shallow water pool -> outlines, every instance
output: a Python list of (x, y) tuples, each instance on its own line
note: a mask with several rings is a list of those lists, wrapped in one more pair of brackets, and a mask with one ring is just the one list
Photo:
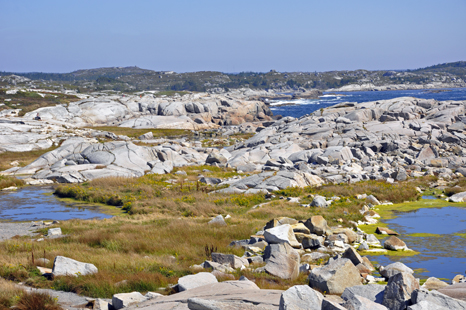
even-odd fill
[(0, 192), (0, 220), (5, 221), (26, 221), (49, 220), (89, 219), (94, 218), (102, 219), (113, 217), (110, 215), (100, 212), (99, 208), (90, 206), (88, 207), (81, 207), (75, 206), (61, 202), (53, 195), (53, 188), (49, 187), (38, 187), (30, 186), (21, 188), (16, 191)]
[(402, 212), (398, 213), (396, 218), (382, 221), (387, 223), (389, 228), (395, 230), (400, 234), (399, 238), (403, 240), (410, 249), (420, 252), (421, 254), (409, 257), (375, 256), (369, 258), (383, 265), (386, 265), (396, 261), (400, 261), (416, 271), (417, 275), (422, 278), (434, 276), (438, 278), (444, 278), (451, 279), (458, 274), (464, 274), (466, 269), (466, 208), (454, 207), (444, 207), (440, 208), (424, 208), (408, 212)]

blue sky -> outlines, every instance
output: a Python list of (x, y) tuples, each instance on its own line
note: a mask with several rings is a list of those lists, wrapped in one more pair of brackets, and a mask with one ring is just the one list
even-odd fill
[(155, 70), (171, 70), (179, 72), (210, 70), (229, 72), (252, 71), (318, 71), (368, 69), (412, 69), (440, 63), (466, 60), (466, 0), (432, 1), (428, 0), (380, 1), (336, 1), (214, 0), (133, 1), (107, 0), (51, 0), (0, 0), (0, 71), (29, 72), (69, 72), (80, 69), (117, 66), (134, 66)]

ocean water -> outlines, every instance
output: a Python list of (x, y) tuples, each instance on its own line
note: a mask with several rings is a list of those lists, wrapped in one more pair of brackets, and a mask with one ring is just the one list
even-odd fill
[[(427, 90), (407, 90), (385, 91), (372, 91), (350, 92), (341, 92), (329, 93), (325, 92), (319, 99), (304, 99), (277, 101), (272, 101), (270, 107), (274, 115), (290, 116), (298, 118), (302, 116), (313, 112), (321, 108), (325, 108), (342, 102), (355, 102), (359, 103), (380, 100), (385, 100), (400, 97), (413, 97), (427, 99), (434, 99), (439, 101), (450, 100), (466, 100), (466, 88), (453, 88), (451, 89), (441, 89), (446, 91), (437, 93), (433, 93), (431, 89)], [(276, 105), (286, 104), (290, 103), (295, 105), (278, 106)]]

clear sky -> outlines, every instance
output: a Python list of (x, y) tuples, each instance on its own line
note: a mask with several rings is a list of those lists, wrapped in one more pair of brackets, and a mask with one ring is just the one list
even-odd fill
[(254, 71), (319, 71), (365, 69), (413, 69), (446, 62), (466, 60), (466, 0), (396, 0), (392, 1), (306, 0), (233, 0), (152, 0), (0, 0), (0, 71), (29, 72), (69, 72), (80, 69), (119, 66), (134, 66), (155, 70), (172, 70), (178, 72), (211, 70), (227, 72)]

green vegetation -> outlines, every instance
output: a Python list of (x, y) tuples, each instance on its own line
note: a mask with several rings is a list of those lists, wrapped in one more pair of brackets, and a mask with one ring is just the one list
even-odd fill
[(33, 292), (26, 293), (23, 289), (19, 288), (15, 283), (0, 278), (0, 309), (3, 310), (14, 308), (14, 309), (23, 310), (39, 309), (44, 310), (62, 310), (62, 308), (58, 305), (56, 300), (49, 295), (45, 293)]
[(4, 103), (4, 106), (0, 106), (0, 110), (7, 109), (22, 109), (19, 114), (21, 116), (27, 113), (42, 107), (53, 106), (60, 104), (67, 104), (74, 101), (78, 101), (80, 99), (73, 95), (68, 95), (60, 93), (43, 93), (41, 96), (38, 92), (23, 91), (19, 91), (15, 94), (6, 94), (6, 89), (0, 89), (0, 103)]
[(0, 190), (2, 190), (2, 189), (15, 186), (16, 187), (24, 186), (25, 185), (24, 181), (16, 178), (15, 177), (0, 175)]
[(414, 233), (412, 234), (408, 234), (408, 236), (413, 237), (422, 237), (420, 238), (427, 237), (441, 237), (443, 236), (438, 234), (424, 233)]
[(397, 257), (407, 257), (414, 256), (420, 254), (419, 252), (413, 250), (397, 251), (388, 250), (384, 253), (382, 253), (367, 251), (362, 251), (358, 253), (362, 256), (381, 256), (381, 255)]
[(453, 82), (460, 80), (466, 80), (466, 62), (461, 62), (448, 63), (415, 70), (381, 71), (358, 70), (350, 71), (308, 72), (278, 72), (274, 70), (267, 72), (254, 72), (226, 73), (211, 71), (205, 71), (181, 73), (146, 70), (136, 67), (118, 67), (90, 69), (61, 74), (49, 73), (24, 73), (0, 72), (0, 75), (17, 74), (34, 80), (44, 88), (52, 88), (62, 85), (69, 89), (76, 89), (80, 92), (87, 92), (108, 90), (130, 92), (152, 90), (176, 92), (203, 91), (214, 88), (232, 89), (246, 87), (253, 89), (283, 89), (296, 90), (300, 88), (322, 90), (340, 87), (351, 84), (360, 84), (369, 81), (377, 86), (381, 85), (406, 83), (423, 84), (436, 81)]

